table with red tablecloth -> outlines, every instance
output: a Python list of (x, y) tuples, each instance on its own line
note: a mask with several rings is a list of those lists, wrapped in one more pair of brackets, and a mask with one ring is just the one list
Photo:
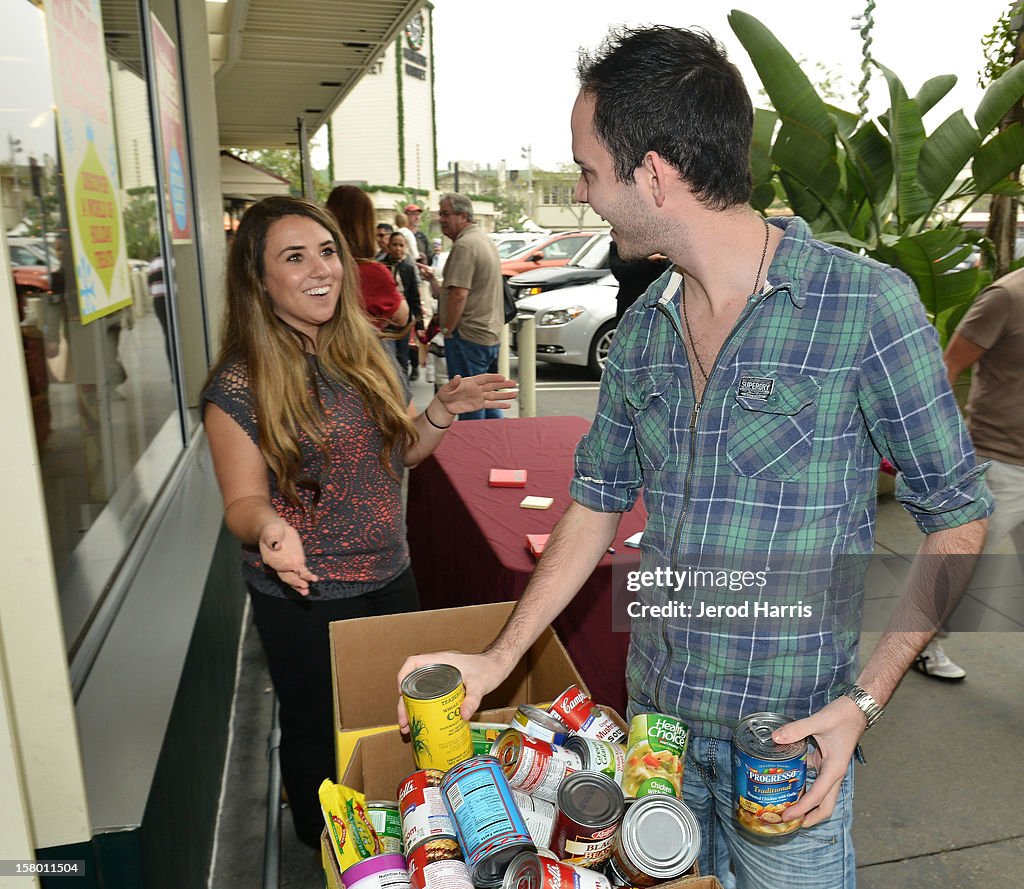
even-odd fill
[[(572, 475), (574, 447), (590, 425), (581, 417), (545, 417), (456, 422), (434, 454), (410, 473), (408, 495), (408, 534), (413, 566), (423, 607), (432, 609), (517, 599), (523, 593), (537, 560), (526, 547), (526, 534), (548, 534), (571, 502), (568, 489)], [(624, 539), (643, 529), (647, 517), (641, 503), (623, 516), (614, 542), (615, 554), (606, 554), (572, 602), (553, 624), (595, 699), (624, 713), (626, 700), (624, 668), (629, 634), (612, 630), (612, 568), (619, 577), (639, 564), (639, 550), (623, 546)], [(491, 468), (528, 470), (525, 488), (490, 488), (488, 481)], [(527, 494), (555, 499), (548, 510), (525, 509), (518, 505)], [(458, 648), (458, 627), (452, 627), (452, 646)]]

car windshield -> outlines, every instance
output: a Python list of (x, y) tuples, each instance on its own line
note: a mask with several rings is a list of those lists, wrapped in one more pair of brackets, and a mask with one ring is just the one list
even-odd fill
[(509, 258), (531, 244), (524, 244), (522, 240), (515, 240), (509, 239), (497, 245), (499, 256), (503, 259)]
[(526, 245), (520, 248), (504, 257), (506, 259), (519, 259), (524, 258), (543, 248), (541, 245), (543, 242), (537, 241)]
[(572, 267), (591, 269), (607, 268), (610, 245), (610, 235), (602, 234), (594, 237), (578, 251), (568, 264)]

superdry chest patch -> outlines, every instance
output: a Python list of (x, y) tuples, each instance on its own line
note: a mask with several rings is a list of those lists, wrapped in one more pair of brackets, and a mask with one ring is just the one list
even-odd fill
[(741, 377), (739, 381), (738, 390), (738, 396), (748, 398), (765, 400), (772, 394), (776, 380), (770, 378), (750, 377)]

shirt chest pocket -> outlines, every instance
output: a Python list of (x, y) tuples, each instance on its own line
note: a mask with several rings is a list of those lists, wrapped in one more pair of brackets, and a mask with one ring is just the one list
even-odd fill
[(669, 458), (672, 441), (672, 430), (675, 411), (666, 396), (673, 382), (670, 377), (656, 377), (649, 374), (637, 374), (630, 377), (625, 386), (625, 396), (627, 404), (627, 414), (632, 424), (639, 458), (643, 469), (658, 471), (663, 469)]
[(737, 385), (730, 411), (726, 453), (731, 465), (739, 475), (765, 480), (790, 481), (800, 478), (809, 463), (817, 421), (818, 403), (821, 384), (817, 378), (804, 375), (774, 373), (765, 377), (744, 376)]

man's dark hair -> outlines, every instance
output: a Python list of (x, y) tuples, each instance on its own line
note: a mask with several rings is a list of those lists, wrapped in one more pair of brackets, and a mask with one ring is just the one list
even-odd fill
[(718, 210), (747, 202), (751, 194), (750, 151), (753, 121), (753, 107), (738, 70), (727, 59), (723, 48), (708, 33), (662, 26), (646, 28), (613, 30), (593, 56), (582, 51), (577, 67), (582, 90), (595, 100), (594, 126), (596, 134), (612, 156), (616, 179), (628, 183), (648, 151), (655, 151), (672, 165), (706, 207)]
[(392, 225), (387, 223), (379, 223), (375, 226), (378, 232), (388, 233), (392, 233), (394, 229)]

